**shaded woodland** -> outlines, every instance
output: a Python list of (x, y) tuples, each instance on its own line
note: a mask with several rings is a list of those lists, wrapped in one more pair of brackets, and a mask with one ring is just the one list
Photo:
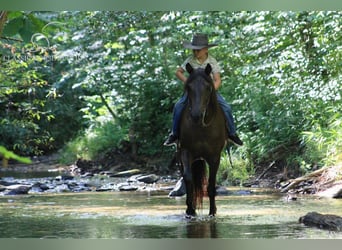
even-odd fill
[(119, 152), (141, 159), (145, 157), (163, 159), (167, 163), (172, 157), (173, 149), (161, 146), (170, 130), (173, 106), (183, 92), (182, 84), (175, 77), (175, 70), (191, 52), (183, 48), (182, 41), (189, 40), (196, 31), (209, 34), (211, 42), (216, 42), (220, 45), (209, 50), (222, 65), (222, 84), (220, 92), (231, 105), (236, 120), (238, 132), (245, 146), (232, 149), (234, 168), (229, 165), (224, 155), (219, 180), (244, 180), (256, 173), (263, 173), (269, 166), (279, 168), (290, 177), (311, 172), (324, 167), (341, 165), (342, 157), (341, 77), (342, 59), (342, 13), (330, 11), (296, 12), (271, 11), (213, 12), (177, 11), (157, 12), (81, 11), (49, 12), (1, 12), (0, 13), (0, 142), (3, 158), (6, 150), (21, 156), (31, 157), (59, 152), (61, 162), (68, 163), (81, 159), (94, 160)]

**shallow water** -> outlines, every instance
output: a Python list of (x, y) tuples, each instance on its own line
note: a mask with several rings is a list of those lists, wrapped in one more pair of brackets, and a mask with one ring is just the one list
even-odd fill
[(342, 200), (328, 199), (301, 196), (295, 201), (287, 201), (282, 195), (263, 190), (253, 189), (251, 195), (217, 196), (217, 216), (213, 218), (208, 217), (208, 198), (204, 199), (203, 208), (198, 211), (198, 216), (190, 220), (185, 218), (185, 197), (175, 198), (167, 198), (167, 192), (102, 192), (47, 194), (16, 196), (0, 196), (0, 238), (7, 238), (292, 238), (342, 238), (342, 233), (310, 228), (298, 223), (300, 217), (311, 211), (334, 214), (342, 216)]

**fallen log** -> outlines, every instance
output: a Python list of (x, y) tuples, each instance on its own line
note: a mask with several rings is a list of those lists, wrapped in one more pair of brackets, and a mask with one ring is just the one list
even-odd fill
[(293, 179), (288, 181), (289, 183), (284, 187), (281, 190), (282, 193), (289, 191), (289, 190), (294, 188), (299, 184), (304, 181), (307, 181), (321, 175), (325, 170), (326, 172), (326, 168), (322, 168), (304, 176)]
[(334, 231), (342, 231), (342, 217), (336, 215), (326, 214), (322, 214), (315, 212), (310, 212), (306, 214), (306, 215), (299, 218), (299, 222), (302, 223), (307, 226), (316, 227), (322, 229), (324, 229)]

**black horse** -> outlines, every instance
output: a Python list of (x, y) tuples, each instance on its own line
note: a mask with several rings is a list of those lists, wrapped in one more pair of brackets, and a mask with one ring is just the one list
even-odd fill
[[(186, 201), (187, 206), (186, 213), (189, 217), (196, 215), (196, 211), (197, 205), (202, 205), (204, 193), (204, 187), (207, 183), (207, 193), (209, 197), (210, 205), (209, 215), (214, 216), (216, 212), (215, 198), (216, 192), (216, 176), (219, 166), (221, 153), (226, 143), (227, 134), (225, 126), (225, 118), (222, 110), (218, 103), (215, 89), (211, 75), (212, 68), (209, 63), (205, 69), (199, 68), (194, 70), (191, 65), (187, 63), (186, 68), (189, 74), (188, 80), (185, 84), (185, 90), (188, 95), (188, 101), (181, 118), (180, 127), (180, 134), (178, 148), (182, 170), (183, 178), (185, 182), (187, 196)], [(209, 172), (208, 183), (206, 176), (206, 162), (209, 166)]]

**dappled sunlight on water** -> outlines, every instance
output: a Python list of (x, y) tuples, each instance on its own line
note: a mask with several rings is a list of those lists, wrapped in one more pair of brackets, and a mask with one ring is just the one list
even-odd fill
[(298, 219), (308, 212), (315, 211), (322, 213), (330, 213), (342, 216), (342, 200), (322, 199), (303, 196), (294, 201), (287, 201), (283, 195), (253, 189), (252, 195), (217, 196), (217, 216), (213, 218), (208, 216), (208, 198), (204, 199), (203, 207), (199, 209), (196, 217), (189, 219), (185, 218), (185, 197), (171, 198), (167, 197), (167, 193), (139, 192), (70, 193), (60, 194), (13, 196), (0, 196), (0, 227), (1, 237), (12, 238), (104, 238), (342, 238), (342, 233), (334, 233), (314, 228), (309, 228), (299, 223)]

